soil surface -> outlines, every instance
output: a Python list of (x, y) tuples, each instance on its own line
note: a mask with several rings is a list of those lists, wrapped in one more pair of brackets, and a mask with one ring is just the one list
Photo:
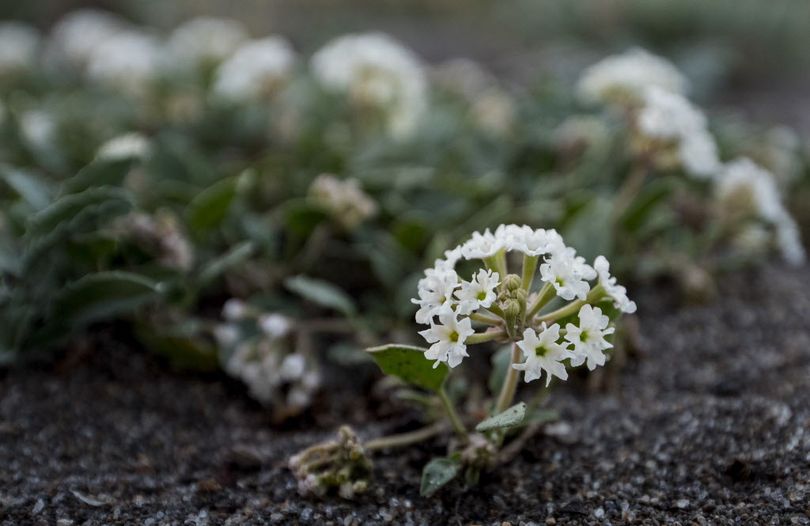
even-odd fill
[(401, 454), (375, 457), (375, 483), (368, 494), (353, 502), (301, 498), (284, 460), (289, 453), (330, 436), (341, 420), (348, 419), (362, 437), (372, 437), (410, 423), (390, 412), (375, 424), (364, 423), (369, 414), (382, 414), (378, 403), (347, 385), (330, 387), (319, 412), (280, 427), (272, 426), (265, 412), (246, 398), (242, 387), (224, 380), (171, 372), (155, 357), (112, 344), (52, 369), (10, 370), (0, 380), (0, 524), (319, 524), (524, 524), (810, 524), (810, 270), (772, 267), (761, 272), (737, 274), (721, 280), (719, 300), (712, 305), (675, 309), (665, 293), (650, 290), (639, 295), (644, 356), (622, 368), (612, 391), (589, 394), (582, 383), (570, 382), (555, 391), (548, 404), (562, 411), (563, 420), (546, 428), (514, 461), (469, 490), (455, 485), (426, 500), (417, 494), (421, 467), (432, 454), (442, 454), (440, 442)]

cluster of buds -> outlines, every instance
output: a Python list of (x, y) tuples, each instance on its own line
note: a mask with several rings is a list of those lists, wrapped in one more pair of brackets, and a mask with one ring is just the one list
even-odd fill
[(377, 204), (360, 186), (357, 180), (353, 179), (342, 180), (333, 175), (322, 174), (313, 181), (309, 189), (309, 198), (313, 203), (322, 208), (339, 224), (347, 230), (351, 230), (367, 219), (375, 215), (377, 211)]
[(252, 397), (263, 404), (273, 409), (275, 419), (280, 420), (298, 414), (310, 406), (314, 396), (321, 384), (321, 376), (316, 362), (305, 349), (294, 349), (297, 342), (293, 320), (279, 314), (260, 312), (236, 298), (226, 301), (222, 316), (228, 321), (216, 327), (215, 333), (226, 372), (246, 384)]
[(349, 499), (367, 490), (373, 466), (357, 436), (348, 426), (343, 426), (338, 430), (338, 439), (313, 446), (289, 458), (288, 466), (298, 481), (298, 488), (301, 495), (323, 496), (335, 489), (342, 498)]
[[(605, 351), (613, 346), (607, 339), (614, 331), (614, 322), (620, 313), (634, 313), (637, 307), (627, 296), (626, 290), (610, 274), (608, 261), (600, 255), (590, 266), (567, 245), (555, 230), (536, 229), (512, 224), (499, 226), (494, 232), (474, 233), (471, 239), (449, 251), (430, 268), (418, 285), (418, 298), (411, 300), (419, 306), (415, 321), (430, 327), (419, 334), (432, 346), (425, 352), (426, 358), (456, 368), (468, 355), (467, 346), (490, 341), (513, 341), (522, 352), (523, 362), (512, 361), (512, 369), (524, 372), (524, 381), (529, 382), (545, 376), (547, 385), (553, 377), (567, 379), (566, 368), (584, 364), (591, 370), (606, 363)], [(473, 273), (469, 282), (461, 279), (455, 268), (461, 260), (480, 260), (484, 266)], [(520, 274), (508, 272), (511, 253), (522, 254), (522, 269)], [(538, 269), (540, 286), (534, 287)]]

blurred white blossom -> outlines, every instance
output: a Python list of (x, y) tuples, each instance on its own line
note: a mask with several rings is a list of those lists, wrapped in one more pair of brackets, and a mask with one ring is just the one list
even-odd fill
[(41, 44), (41, 36), (35, 28), (20, 22), (1, 22), (0, 27), (0, 75), (12, 74), (33, 67)]
[(161, 68), (163, 50), (158, 40), (154, 37), (144, 32), (130, 30), (115, 35), (109, 38), (100, 46), (93, 51), (88, 58), (87, 73), (90, 78), (125, 93), (136, 96), (143, 95), (158, 76)]
[(295, 54), (287, 41), (279, 37), (270, 37), (252, 41), (244, 44), (218, 68), (213, 88), (214, 95), (235, 101), (258, 99), (275, 93), (291, 75), (296, 59)]
[(131, 132), (112, 138), (100, 146), (97, 152), (96, 157), (100, 159), (115, 160), (121, 159), (136, 158), (142, 159), (148, 155), (150, 150), (150, 143), (148, 138), (137, 132)]
[(375, 214), (377, 210), (377, 206), (374, 200), (362, 190), (357, 180), (353, 179), (342, 180), (332, 175), (322, 174), (313, 181), (309, 190), (309, 197), (313, 202), (322, 207), (336, 220), (346, 228), (351, 229)]
[(176, 27), (170, 36), (167, 45), (172, 57), (176, 61), (174, 65), (179, 68), (204, 69), (213, 67), (228, 58), (242, 44), (249, 39), (249, 34), (243, 24), (235, 20), (210, 17), (199, 17), (187, 21)]
[(386, 124), (391, 135), (400, 138), (410, 136), (415, 130), (426, 107), (426, 78), (422, 65), (416, 56), (389, 36), (379, 33), (340, 36), (322, 48), (312, 57), (311, 66), (316, 79), (328, 90), (346, 94), (353, 105), (360, 109), (371, 108), (382, 112), (386, 117)]
[(46, 60), (51, 64), (57, 66), (63, 63), (79, 68), (84, 68), (92, 55), (96, 52), (109, 40), (125, 28), (125, 23), (113, 14), (104, 11), (93, 9), (82, 9), (71, 12), (60, 19), (50, 32), (46, 49)]
[(577, 90), (581, 98), (587, 102), (605, 102), (618, 101), (622, 102), (639, 98), (648, 87), (657, 87), (675, 93), (685, 93), (687, 86), (687, 81), (672, 63), (664, 59), (639, 48), (633, 48), (621, 54), (608, 57), (586, 69), (579, 80)]

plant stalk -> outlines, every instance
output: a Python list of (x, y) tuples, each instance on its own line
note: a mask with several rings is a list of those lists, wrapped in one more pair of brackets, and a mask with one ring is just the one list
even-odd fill
[(460, 418), (452, 402), (443, 387), (438, 390), (438, 395), (446, 411), (454, 431), (466, 442), (467, 438), (467, 430)]
[(493, 414), (501, 413), (511, 405), (516, 393), (518, 380), (521, 372), (511, 366), (520, 360), (520, 350), (516, 343), (513, 343), (513, 347), (509, 366), (500, 392), (494, 409)]
[(446, 428), (445, 422), (438, 422), (431, 425), (413, 431), (381, 437), (370, 440), (363, 445), (364, 449), (368, 451), (374, 451), (408, 446), (431, 438), (443, 432)]

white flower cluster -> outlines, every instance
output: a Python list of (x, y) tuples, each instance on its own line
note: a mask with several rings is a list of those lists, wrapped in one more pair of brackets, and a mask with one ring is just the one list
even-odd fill
[(311, 68), (315, 77), (326, 89), (347, 95), (351, 103), (359, 109), (371, 108), (385, 113), (388, 130), (393, 137), (408, 137), (415, 131), (426, 105), (426, 77), (422, 65), (416, 56), (389, 36), (379, 33), (340, 36), (316, 52), (311, 61)]
[(665, 144), (673, 144), (677, 149), (677, 155), (683, 167), (689, 175), (703, 179), (711, 178), (721, 168), (715, 141), (708, 129), (705, 115), (680, 94), (653, 86), (644, 90), (643, 105), (638, 113), (637, 125), (640, 132), (647, 137)]
[(321, 384), (321, 376), (313, 360), (304, 354), (290, 350), (290, 337), (294, 326), (290, 319), (279, 314), (257, 312), (248, 305), (238, 299), (229, 299), (223, 307), (223, 316), (227, 322), (218, 326), (214, 332), (220, 348), (226, 356), (225, 369), (227, 373), (245, 383), (254, 398), (265, 405), (274, 407), (278, 416), (294, 415), (309, 406), (315, 393)]
[(377, 206), (374, 200), (362, 190), (357, 180), (353, 179), (342, 180), (332, 175), (322, 174), (313, 181), (309, 189), (309, 198), (316, 204), (324, 209), (338, 222), (350, 231), (362, 222), (376, 214)]
[(269, 37), (247, 42), (240, 47), (218, 68), (213, 89), (214, 94), (223, 98), (237, 101), (246, 100), (255, 100), (275, 93), (291, 75), (296, 59), (295, 54), (287, 41), (279, 37)]
[[(566, 360), (572, 367), (585, 363), (590, 370), (605, 363), (604, 351), (612, 346), (605, 338), (613, 332), (609, 319), (596, 304), (607, 303), (619, 312), (634, 313), (637, 307), (627, 296), (626, 290), (610, 274), (608, 261), (600, 255), (591, 266), (570, 247), (555, 230), (546, 230), (511, 224), (499, 226), (495, 231), (475, 232), (469, 240), (449, 251), (426, 271), (418, 286), (416, 322), (430, 327), (419, 334), (432, 346), (424, 353), (427, 358), (456, 368), (467, 355), (467, 345), (500, 338), (515, 340), (526, 358), (523, 363), (513, 364), (514, 368), (524, 371), (526, 382), (539, 378), (545, 371), (547, 382), (554, 376), (566, 380)], [(486, 266), (473, 274), (470, 281), (461, 280), (454, 267), (461, 259), (483, 261)], [(523, 255), (523, 278), (507, 272), (507, 257), (512, 251)], [(563, 307), (547, 314), (541, 309), (556, 296), (568, 303)], [(538, 293), (532, 293), (533, 278), (538, 267), (542, 286)], [(486, 332), (475, 332), (473, 322), (492, 326)], [(556, 321), (570, 319), (564, 330)]]
[(643, 97), (645, 90), (650, 87), (657, 87), (673, 93), (685, 93), (687, 86), (687, 81), (672, 63), (639, 48), (634, 48), (622, 54), (608, 57), (586, 69), (580, 78), (577, 88), (580, 97), (585, 101), (591, 103), (634, 100)]
[(119, 33), (125, 26), (125, 22), (108, 12), (92, 9), (81, 9), (68, 14), (58, 21), (49, 35), (46, 50), (46, 60), (54, 66), (58, 66), (65, 62), (75, 67), (84, 68), (89, 62), (93, 54), (103, 48), (105, 43)]
[(31, 67), (36, 57), (41, 41), (40, 33), (31, 26), (18, 22), (2, 22), (0, 26), (0, 75), (12, 74)]
[(187, 21), (177, 27), (170, 36), (167, 44), (169, 52), (177, 65), (198, 69), (203, 69), (215, 66), (227, 58), (249, 39), (249, 35), (245, 27), (238, 21), (227, 19), (208, 17), (199, 17)]
[(127, 93), (138, 96), (143, 94), (159, 74), (162, 64), (163, 57), (161, 45), (158, 39), (148, 34), (138, 30), (133, 29), (119, 33), (104, 40), (102, 45), (93, 51), (88, 58), (87, 65), (87, 74), (90, 79)]
[(801, 241), (798, 227), (784, 205), (775, 179), (772, 174), (749, 159), (743, 158), (728, 163), (717, 177), (715, 185), (715, 195), (722, 214), (734, 221), (738, 222), (753, 218), (761, 221), (774, 229), (775, 241), (784, 259), (790, 264), (799, 265), (805, 261), (805, 252)]

